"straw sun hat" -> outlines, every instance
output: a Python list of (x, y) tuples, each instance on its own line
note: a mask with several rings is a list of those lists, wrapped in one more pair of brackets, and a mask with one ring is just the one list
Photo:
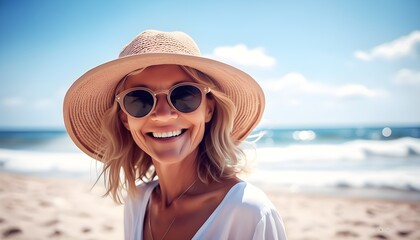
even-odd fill
[(87, 72), (74, 82), (66, 94), (64, 101), (64, 120), (67, 131), (72, 139), (79, 148), (93, 158), (98, 158), (97, 150), (101, 144), (101, 122), (105, 113), (114, 103), (116, 86), (123, 77), (132, 71), (149, 66), (167, 64), (185, 65), (196, 69), (206, 74), (215, 80), (217, 86), (234, 102), (236, 109), (232, 137), (234, 141), (243, 141), (257, 125), (261, 119), (265, 104), (264, 94), (260, 86), (251, 76), (236, 68), (218, 61), (202, 57), (198, 48), (193, 39), (183, 32), (162, 32), (154, 30), (149, 30), (141, 33), (121, 51), (119, 58), (96, 67)]

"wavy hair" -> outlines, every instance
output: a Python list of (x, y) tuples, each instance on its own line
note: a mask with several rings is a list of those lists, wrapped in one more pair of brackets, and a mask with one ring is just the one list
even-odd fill
[[(199, 145), (199, 155), (197, 161), (197, 176), (202, 182), (207, 183), (214, 181), (220, 182), (221, 180), (234, 177), (245, 169), (245, 155), (238, 145), (240, 143), (235, 143), (231, 136), (235, 114), (235, 106), (229, 97), (218, 88), (217, 82), (205, 74), (193, 68), (185, 66), (180, 66), (182, 70), (199, 83), (209, 86), (212, 90), (206, 97), (213, 99), (215, 105), (213, 115), (211, 121), (206, 124), (205, 131), (203, 139)], [(112, 106), (105, 114), (102, 123), (102, 136), (104, 143), (101, 150), (101, 160), (104, 164), (103, 169), (99, 177), (104, 176), (106, 191), (105, 196), (110, 195), (115, 202), (119, 203), (123, 203), (123, 192), (126, 191), (130, 197), (135, 197), (136, 193), (136, 182), (139, 180), (145, 182), (150, 182), (157, 176), (150, 156), (148, 155), (137, 146), (132, 137), (130, 131), (125, 128), (119, 116), (120, 108), (116, 100)], [(116, 94), (122, 91), (124, 80), (129, 76), (137, 73), (145, 69), (140, 69), (126, 75), (115, 90)]]

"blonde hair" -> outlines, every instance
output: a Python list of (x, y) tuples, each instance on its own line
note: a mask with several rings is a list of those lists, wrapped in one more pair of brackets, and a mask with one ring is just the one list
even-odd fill
[[(235, 114), (235, 106), (228, 96), (219, 89), (216, 82), (204, 73), (190, 67), (180, 66), (183, 70), (197, 82), (209, 86), (211, 90), (207, 97), (213, 99), (215, 105), (213, 115), (211, 121), (207, 123), (203, 139), (199, 146), (199, 155), (197, 161), (197, 174), (200, 180), (205, 183), (212, 181), (219, 181), (234, 177), (239, 173), (243, 171), (245, 166), (245, 156), (238, 144), (234, 142), (231, 136)], [(104, 143), (101, 153), (104, 165), (102, 173), (105, 177), (106, 195), (110, 195), (116, 203), (123, 203), (123, 191), (126, 191), (130, 197), (135, 197), (136, 193), (136, 181), (150, 182), (157, 176), (153, 166), (151, 158), (137, 146), (132, 137), (130, 132), (124, 126), (119, 117), (120, 108), (117, 102), (114, 102), (112, 107), (107, 111), (102, 122), (102, 128)], [(116, 93), (122, 90), (122, 83), (116, 89)], [(134, 71), (137, 73), (145, 69)], [(124, 79), (133, 74), (133, 73), (127, 75)]]

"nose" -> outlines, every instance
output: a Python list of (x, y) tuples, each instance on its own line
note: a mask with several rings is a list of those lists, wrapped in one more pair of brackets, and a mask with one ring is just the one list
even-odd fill
[(174, 110), (168, 102), (166, 95), (162, 94), (157, 96), (156, 95), (156, 100), (157, 100), (155, 108), (151, 114), (151, 116), (152, 120), (159, 121), (167, 121), (171, 119), (174, 119), (178, 117), (178, 113)]

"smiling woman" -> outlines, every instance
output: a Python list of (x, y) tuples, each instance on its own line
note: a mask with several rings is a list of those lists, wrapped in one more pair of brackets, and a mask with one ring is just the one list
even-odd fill
[[(107, 192), (117, 202), (125, 202), (125, 239), (286, 239), (283, 223), (276, 209), (261, 190), (238, 178), (244, 167), (245, 157), (239, 145), (251, 132), (260, 121), (264, 108), (264, 94), (254, 79), (244, 72), (229, 65), (202, 57), (196, 44), (189, 36), (181, 32), (163, 32), (151, 30), (141, 33), (123, 49), (118, 59), (92, 69), (77, 80), (68, 91), (64, 103), (64, 118), (68, 133), (77, 146), (90, 156), (104, 163)], [(125, 191), (129, 194), (126, 199), (122, 197)]]

